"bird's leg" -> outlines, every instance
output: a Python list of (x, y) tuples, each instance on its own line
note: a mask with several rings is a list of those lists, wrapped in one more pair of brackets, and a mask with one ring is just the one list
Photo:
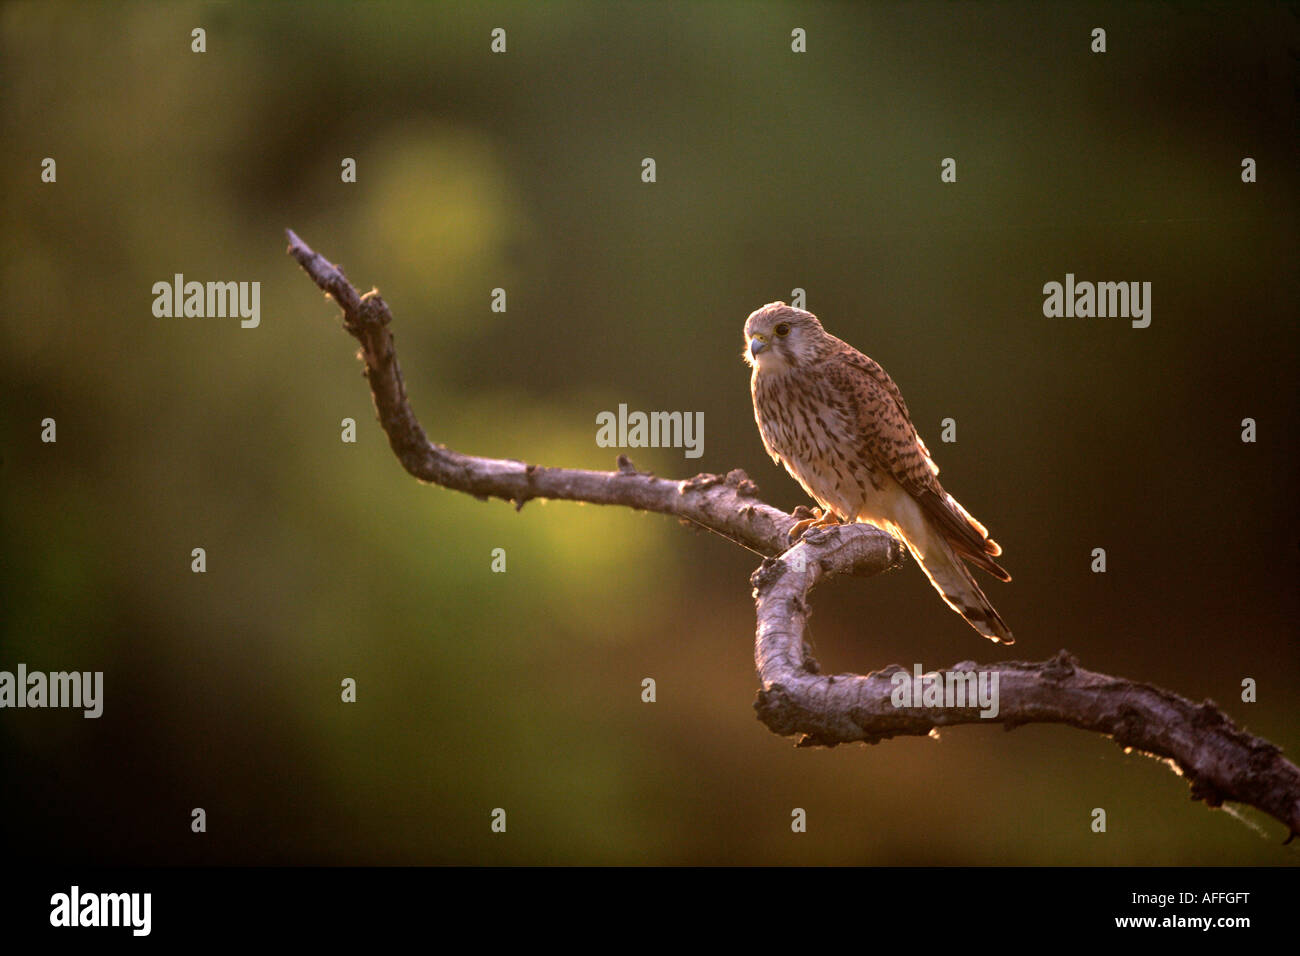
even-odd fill
[[(820, 507), (811, 508), (812, 516), (799, 521), (790, 529), (788, 536), (791, 541), (798, 541), (808, 530), (828, 525), (841, 523), (839, 518), (832, 512), (824, 512)], [(797, 508), (795, 514), (799, 513)]]

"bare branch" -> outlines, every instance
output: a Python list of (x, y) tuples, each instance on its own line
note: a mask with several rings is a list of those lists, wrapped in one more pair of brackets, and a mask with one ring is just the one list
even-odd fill
[(738, 468), (723, 476), (703, 474), (684, 480), (668, 480), (638, 471), (621, 455), (615, 473), (549, 468), (517, 461), (468, 456), (430, 442), (409, 405), (390, 330), (391, 311), (376, 290), (361, 296), (340, 271), (289, 230), (289, 253), (344, 312), (344, 326), (361, 344), (360, 354), (380, 422), (399, 461), (415, 478), (485, 499), (495, 497), (513, 502), (517, 509), (532, 498), (562, 499), (628, 507), (672, 515), (721, 535), (767, 558), (752, 577), (758, 617), (755, 658), (761, 686), (755, 706), (761, 720), (776, 734), (802, 734), (801, 746), (880, 741), (898, 735), (928, 735), (935, 727), (994, 720), (1010, 729), (1025, 723), (1061, 723), (1111, 736), (1119, 745), (1165, 759), (1192, 783), (1192, 797), (1215, 807), (1230, 799), (1255, 806), (1287, 825), (1291, 839), (1300, 829), (1300, 771), (1271, 743), (1240, 731), (1211, 701), (1198, 705), (1154, 686), (1085, 671), (1063, 650), (1053, 661), (955, 665), (952, 671), (986, 671), (998, 674), (999, 715), (983, 719), (975, 707), (896, 707), (891, 698), (898, 666), (869, 675), (821, 676), (803, 641), (810, 591), (821, 579), (838, 574), (873, 575), (896, 567), (904, 557), (899, 543), (888, 534), (862, 524), (818, 529), (790, 548), (788, 534), (797, 519), (760, 501), (756, 485)]
[[(485, 499), (493, 496), (514, 502), (518, 509), (534, 497), (623, 506), (676, 516), (706, 528), (763, 555), (776, 556), (789, 547), (788, 533), (796, 519), (758, 500), (758, 488), (739, 468), (723, 476), (703, 474), (684, 480), (663, 479), (639, 471), (623, 456), (618, 457), (619, 471), (607, 472), (543, 467), (516, 461), (468, 456), (430, 442), (409, 405), (389, 326), (392, 317), (388, 307), (375, 290), (360, 296), (339, 269), (309, 248), (291, 230), (289, 251), (322, 290), (326, 291), (343, 309), (345, 327), (361, 344), (361, 357), (380, 422), (399, 461), (416, 478)], [(887, 569), (884, 565), (857, 569), (859, 573), (871, 573)], [(888, 542), (889, 535), (867, 527), (869, 533)]]
[(753, 575), (758, 621), (755, 655), (761, 686), (755, 706), (761, 720), (777, 734), (803, 734), (800, 746), (833, 745), (855, 741), (874, 743), (899, 735), (927, 735), (940, 726), (999, 722), (1008, 730), (1027, 723), (1060, 723), (1111, 736), (1121, 747), (1168, 759), (1176, 771), (1190, 780), (1192, 796), (1218, 808), (1226, 799), (1253, 805), (1285, 823), (1292, 835), (1300, 831), (1300, 772), (1272, 743), (1239, 730), (1211, 700), (1198, 704), (1152, 685), (1086, 671), (1064, 649), (1052, 660), (1034, 663), (1016, 661), (982, 665), (967, 660), (935, 673), (938, 687), (964, 684), (947, 679), (947, 674), (997, 674), (997, 713), (985, 716), (968, 696), (966, 707), (930, 706), (896, 706), (894, 690), (905, 681), (911, 685), (916, 675), (895, 665), (867, 676), (852, 674), (822, 675), (803, 639), (810, 590), (823, 578), (868, 560), (861, 552), (879, 547), (878, 541), (851, 534), (853, 527), (831, 527), (811, 532), (777, 560), (767, 559)]

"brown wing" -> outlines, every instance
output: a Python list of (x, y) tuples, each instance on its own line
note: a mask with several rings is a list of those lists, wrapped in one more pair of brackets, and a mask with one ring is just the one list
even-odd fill
[(988, 536), (988, 531), (943, 489), (937, 477), (939, 470), (913, 425), (898, 387), (878, 363), (843, 342), (843, 352), (829, 363), (829, 374), (835, 384), (854, 406), (857, 429), (865, 453), (906, 490), (943, 531), (954, 549), (977, 566), (1004, 581), (1011, 581), (1011, 576), (991, 558), (1001, 553), (1001, 547)]

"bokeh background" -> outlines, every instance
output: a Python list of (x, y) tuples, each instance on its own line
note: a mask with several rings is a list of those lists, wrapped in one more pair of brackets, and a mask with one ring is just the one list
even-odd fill
[[(801, 752), (754, 719), (752, 554), (659, 516), (568, 503), (492, 504), (414, 482), (389, 452), (338, 313), (284, 253), (286, 226), (388, 300), (412, 402), (433, 439), (467, 452), (575, 467), (611, 469), (616, 451), (595, 445), (595, 414), (618, 408), (704, 412), (704, 457), (636, 449), (636, 465), (672, 477), (744, 467), (771, 503), (792, 509), (803, 493), (764, 456), (752, 416), (740, 329), (749, 311), (800, 286), (828, 328), (880, 361), (899, 383), (952, 491), (1002, 542), (1015, 583), (986, 588), (1020, 639), (1011, 653), (984, 642), (941, 603), (916, 568), (820, 589), (811, 636), (829, 671), (1048, 657), (1067, 647), (1087, 666), (1217, 701), (1248, 730), (1300, 752), (1297, 562), (1297, 18), (1293, 5), (1123, 4), (38, 4), (0, 7), (0, 390), (0, 668), (104, 670), (105, 716), (34, 710), (0, 712), (4, 845), (16, 858), (114, 863), (356, 863), (1293, 864), (1279, 825), (1254, 811), (1208, 812), (1166, 766), (1069, 727), (960, 727), (933, 738)], [(262, 321), (153, 317), (151, 286), (180, 272), (188, 279), (262, 282)], [(1153, 323), (1043, 317), (1043, 283), (1078, 279), (1152, 282)], [(339, 703), (341, 678), (358, 680), (358, 703)], [(491, 28), (507, 29), (508, 53), (489, 52)], [(808, 810), (808, 833), (790, 833), (791, 808)], [(508, 833), (489, 832), (492, 808), (508, 810)], [(57, 419), (58, 444), (40, 443), (42, 418)], [(1244, 676), (1259, 681), (1258, 703), (1239, 701)], [(940, 183), (942, 158), (958, 160), (958, 183)], [(342, 158), (357, 159), (359, 182), (340, 183)], [(1107, 549), (1109, 573), (1090, 572), (1092, 548)], [(190, 833), (191, 808), (207, 810), (208, 833)], [(340, 442), (342, 418), (358, 420), (358, 443)], [(938, 441), (942, 418), (957, 419), (957, 442)], [(1242, 418), (1258, 420), (1258, 443), (1240, 441)], [(1108, 810), (1108, 833), (1090, 831), (1092, 808)], [(508, 312), (489, 311), (492, 288), (507, 289)], [(57, 185), (38, 178), (45, 156), (57, 159)], [(209, 571), (190, 573), (190, 549), (202, 546)], [(491, 574), (491, 549), (505, 548), (508, 572)], [(1089, 52), (1095, 26), (1107, 29), (1107, 53)], [(657, 679), (658, 703), (639, 700), (645, 676)], [(207, 30), (207, 53), (190, 52), (192, 28)], [(793, 28), (807, 30), (808, 53), (790, 52)], [(1240, 181), (1245, 156), (1258, 161), (1258, 183)], [(641, 182), (642, 158), (656, 159), (658, 182)]]

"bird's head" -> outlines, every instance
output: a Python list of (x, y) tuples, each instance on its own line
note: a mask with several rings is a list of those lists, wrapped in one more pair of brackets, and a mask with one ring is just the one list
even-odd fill
[(746, 321), (744, 331), (745, 343), (744, 360), (756, 369), (764, 371), (783, 371), (813, 362), (822, 354), (827, 335), (816, 316), (804, 310), (792, 307), (778, 301), (766, 305), (752, 313)]

